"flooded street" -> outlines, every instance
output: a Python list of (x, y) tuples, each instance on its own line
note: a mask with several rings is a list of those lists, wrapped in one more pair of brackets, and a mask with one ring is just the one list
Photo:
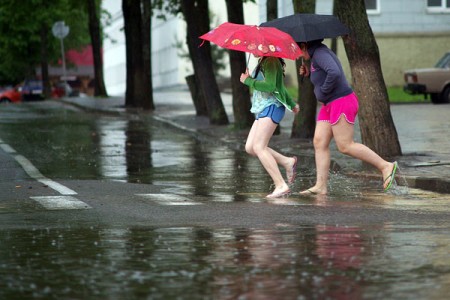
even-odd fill
[(143, 298), (148, 299), (325, 299), (444, 299), (449, 291), (449, 264), (450, 240), (447, 227), (431, 233), (421, 228), (385, 224), (373, 227), (331, 226), (324, 225), (299, 227), (282, 226), (266, 230), (241, 229), (175, 228), (92, 228), (37, 230), (13, 230), (2, 233), (0, 272), (3, 280), (1, 294), (3, 299), (41, 298), (69, 299), (100, 298), (129, 299)]
[[(0, 106), (0, 161), (2, 165), (0, 181), (0, 299), (446, 299), (450, 291), (450, 196), (398, 186), (389, 194), (380, 193), (380, 182), (363, 178), (348, 178), (337, 173), (331, 176), (331, 195), (326, 197), (303, 197), (296, 195), (270, 201), (263, 197), (271, 191), (270, 180), (257, 159), (213, 140), (195, 139), (192, 135), (157, 122), (148, 115), (113, 116), (87, 113), (51, 101)], [(308, 187), (314, 179), (314, 161), (309, 157), (299, 157), (299, 176), (293, 187), (294, 192)], [(20, 157), (25, 157), (44, 177), (67, 188), (54, 189), (29, 175), (33, 172), (20, 168)], [(78, 204), (71, 207), (53, 204), (64, 197)]]

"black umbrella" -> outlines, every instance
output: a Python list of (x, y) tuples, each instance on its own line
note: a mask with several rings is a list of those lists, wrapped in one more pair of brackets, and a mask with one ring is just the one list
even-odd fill
[(333, 15), (305, 14), (295, 14), (292, 15), (272, 20), (261, 24), (262, 27), (274, 27), (291, 35), (296, 42), (305, 42), (309, 41), (336, 37), (349, 34), (350, 30), (336, 17)]

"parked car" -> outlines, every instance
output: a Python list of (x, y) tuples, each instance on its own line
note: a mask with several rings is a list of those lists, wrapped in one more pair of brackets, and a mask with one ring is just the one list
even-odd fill
[(405, 79), (404, 91), (411, 94), (422, 94), (426, 96), (430, 95), (432, 103), (438, 104), (439, 103), (450, 103), (450, 52), (447, 52), (437, 63), (434, 68), (406, 70), (404, 73), (404, 81)]
[(57, 82), (52, 88), (52, 98), (60, 98), (66, 96), (72, 96), (73, 92), (73, 90), (69, 84), (67, 83), (61, 82)]
[(23, 84), (20, 89), (21, 95), (22, 93), (22, 98), (24, 101), (31, 100), (42, 100), (46, 97), (44, 97), (43, 89), (43, 85), (41, 80), (25, 80)]
[(0, 92), (0, 103), (11, 103), (21, 102), (22, 96), (21, 98), (21, 93), (17, 87), (6, 87), (8, 88), (1, 89)]

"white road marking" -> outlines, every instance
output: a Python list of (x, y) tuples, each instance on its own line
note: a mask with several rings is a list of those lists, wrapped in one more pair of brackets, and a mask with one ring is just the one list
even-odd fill
[(12, 147), (7, 144), (2, 143), (1, 139), (0, 141), (0, 148), (5, 152), (11, 154), (16, 153), (16, 152)]
[(161, 205), (176, 205), (181, 206), (198, 205), (202, 205), (202, 203), (190, 201), (192, 200), (184, 196), (173, 194), (137, 194), (135, 195), (140, 196), (151, 200)]
[(41, 205), (50, 210), (77, 209), (90, 209), (92, 207), (76, 198), (68, 195), (76, 195), (76, 192), (57, 182), (45, 177), (27, 158), (19, 154), (13, 155), (17, 153), (12, 147), (5, 143), (0, 138), (0, 147), (5, 153), (12, 154), (15, 159), (29, 176), (61, 194), (63, 196), (41, 196), (29, 197), (40, 203)]
[(91, 209), (92, 207), (85, 203), (86, 202), (81, 201), (74, 197), (70, 196), (37, 196), (33, 197), (29, 197), (40, 203), (45, 208), (49, 210), (57, 210), (78, 209)]
[(75, 195), (78, 194), (74, 191), (52, 180), (47, 178), (40, 173), (39, 171), (28, 159), (21, 155), (17, 155), (13, 157), (16, 159), (16, 160), (22, 167), (29, 176), (38, 181), (58, 192), (63, 195)]

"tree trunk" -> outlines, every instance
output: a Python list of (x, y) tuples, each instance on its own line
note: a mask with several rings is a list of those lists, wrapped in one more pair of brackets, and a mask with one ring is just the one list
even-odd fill
[(155, 108), (153, 98), (152, 74), (151, 59), (151, 21), (152, 15), (151, 0), (141, 0), (142, 4), (142, 36), (143, 66), (143, 74), (144, 78), (143, 89), (143, 101), (142, 106), (144, 110), (154, 110)]
[(266, 15), (267, 21), (270, 21), (275, 19), (278, 18), (278, 1), (276, 0), (267, 0), (266, 3)]
[(229, 124), (228, 117), (225, 111), (218, 86), (213, 70), (210, 44), (206, 42), (200, 47), (200, 40), (198, 37), (209, 31), (209, 19), (208, 0), (182, 0), (181, 5), (182, 11), (187, 24), (187, 42), (189, 51), (200, 89), (207, 102), (208, 115), (211, 124), (222, 125)]
[(45, 24), (41, 24), (40, 32), (41, 52), (41, 71), (43, 90), (44, 96), (46, 99), (51, 98), (51, 88), (49, 79), (48, 62), (48, 33), (49, 29), (48, 28)]
[(142, 42), (142, 23), (140, 1), (128, 0), (123, 0), (122, 4), (126, 45), (126, 81), (125, 106), (130, 107), (142, 107), (144, 96), (143, 85), (146, 84), (144, 77)]
[(378, 47), (372, 31), (368, 21), (364, 0), (335, 1), (337, 17), (352, 30), (348, 37), (344, 37), (344, 44), (351, 68), (353, 87), (359, 99), (359, 124), (361, 132), (362, 142), (381, 156), (385, 158), (397, 156), (402, 154), (395, 126), (391, 115), (387, 91), (381, 69)]
[(87, 0), (87, 4), (89, 17), (89, 33), (90, 33), (94, 65), (94, 96), (108, 97), (105, 86), (103, 72), (103, 64), (102, 60), (101, 47), (102, 43), (100, 31), (99, 16), (97, 12), (96, 0)]
[[(240, 82), (240, 74), (246, 70), (246, 60), (245, 53), (240, 51), (229, 51), (230, 60), (231, 76), (232, 97), (232, 101), (235, 127), (240, 129), (245, 128), (250, 128), (255, 120), (254, 116), (250, 111), (251, 105), (249, 88)], [(243, 4), (242, 0), (226, 0), (228, 17), (228, 21), (237, 24), (244, 24), (244, 19)]]
[(195, 74), (193, 74), (185, 77), (187, 83), (190, 91), (191, 97), (193, 101), (197, 116), (208, 116), (208, 113), (205, 98), (204, 100), (202, 94), (199, 90)]
[[(296, 68), (298, 87), (298, 101), (300, 108), (300, 112), (295, 116), (292, 128), (291, 138), (302, 138), (311, 139), (313, 138), (316, 124), (316, 120), (317, 100), (314, 94), (314, 87), (308, 77), (301, 77), (298, 73), (299, 68), (301, 65), (301, 60), (296, 60)], [(293, 0), (294, 10), (295, 13), (314, 13), (316, 1), (314, 0)], [(305, 60), (305, 64), (310, 68), (310, 62)]]

